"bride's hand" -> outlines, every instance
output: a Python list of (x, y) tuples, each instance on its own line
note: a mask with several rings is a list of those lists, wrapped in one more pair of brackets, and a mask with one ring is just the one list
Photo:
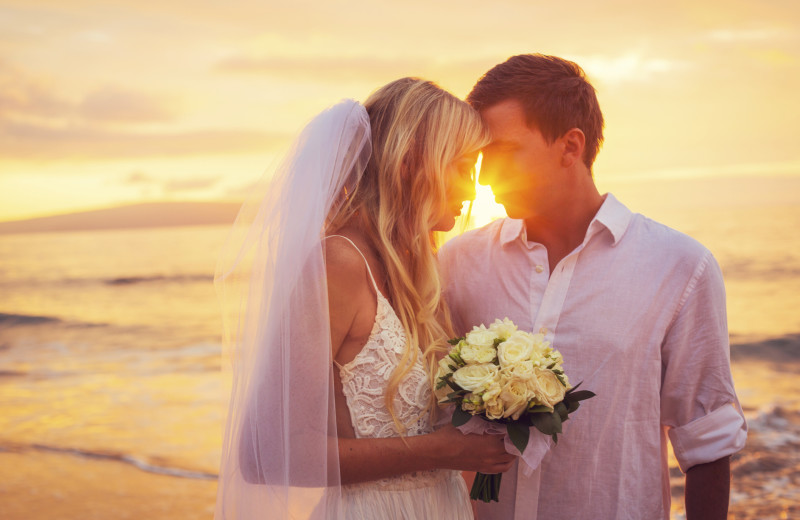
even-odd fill
[(475, 471), (487, 474), (501, 473), (510, 469), (517, 457), (507, 452), (504, 446), (504, 435), (498, 434), (464, 434), (449, 423), (432, 434), (437, 439), (434, 444), (439, 452), (437, 455), (443, 459), (442, 467), (463, 471)]

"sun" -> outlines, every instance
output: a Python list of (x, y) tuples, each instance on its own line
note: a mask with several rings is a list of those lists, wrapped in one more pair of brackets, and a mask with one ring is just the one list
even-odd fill
[(482, 154), (479, 154), (476, 164), (476, 181), (475, 185), (476, 191), (476, 196), (473, 202), (469, 227), (471, 229), (481, 227), (498, 218), (503, 218), (507, 216), (504, 207), (496, 202), (492, 191), (489, 186), (483, 186), (478, 183), (482, 158)]

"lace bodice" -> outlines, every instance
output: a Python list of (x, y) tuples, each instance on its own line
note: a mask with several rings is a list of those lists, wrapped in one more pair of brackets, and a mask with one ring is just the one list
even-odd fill
[[(388, 301), (380, 292), (367, 263), (368, 272), (377, 296), (377, 309), (372, 331), (365, 345), (352, 361), (339, 367), (343, 390), (349, 409), (352, 424), (357, 438), (371, 437), (375, 438), (395, 436), (399, 434), (385, 403), (385, 397), (389, 380), (403, 355), (407, 339), (402, 324)], [(399, 421), (406, 426), (406, 435), (410, 436), (429, 433), (433, 430), (428, 407), (431, 399), (431, 392), (428, 374), (421, 353), (400, 384), (394, 400), (394, 411)]]
[[(390, 303), (380, 292), (368, 264), (364, 258), (377, 298), (377, 310), (370, 336), (362, 349), (352, 361), (338, 368), (356, 438), (397, 437), (399, 433), (385, 403), (388, 381), (401, 360), (407, 341), (403, 326)], [(473, 514), (465, 484), (458, 471), (441, 469), (407, 473), (393, 477), (341, 486), (345, 518), (362, 520), (375, 518), (417, 520), (432, 518), (443, 520), (472, 520)], [(411, 436), (433, 432), (433, 427), (428, 407), (432, 395), (427, 370), (420, 354), (401, 382), (394, 400), (394, 411), (400, 422), (406, 427), (405, 434)]]
[[(383, 437), (398, 436), (398, 431), (384, 403), (388, 382), (403, 353), (406, 341), (406, 336), (401, 323), (387, 299), (378, 292), (378, 303), (375, 321), (369, 339), (357, 356), (349, 363), (339, 368), (344, 393), (350, 410), (351, 420), (357, 437)], [(431, 398), (430, 381), (420, 355), (399, 386), (394, 402), (395, 413), (399, 421), (407, 427), (406, 435), (416, 435), (432, 432), (429, 412), (426, 408)]]

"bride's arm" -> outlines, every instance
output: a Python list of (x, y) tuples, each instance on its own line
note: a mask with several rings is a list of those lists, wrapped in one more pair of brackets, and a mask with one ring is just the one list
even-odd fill
[[(497, 473), (508, 470), (516, 457), (505, 452), (502, 435), (465, 435), (450, 425), (430, 434), (406, 437), (355, 439), (347, 410), (337, 410), (339, 460), (342, 484), (374, 480), (410, 472), (441, 468), (488, 473)], [(359, 253), (347, 244), (335, 244), (328, 241), (326, 259), (332, 353), (334, 360), (348, 337), (359, 337), (369, 332), (375, 311), (363, 302), (375, 298), (367, 277), (365, 264)], [(339, 394), (337, 401), (338, 407), (347, 406)], [(359, 312), (365, 313), (365, 307), (371, 316), (359, 316)], [(336, 388), (338, 394), (342, 391)]]
[(342, 438), (338, 440), (342, 484), (375, 480), (411, 472), (442, 468), (466, 471), (477, 471), (488, 474), (505, 472), (511, 467), (516, 457), (507, 453), (505, 449), (502, 435), (480, 435), (472, 434), (464, 435), (453, 426), (449, 425), (430, 434), (401, 438), (397, 437), (364, 439)]

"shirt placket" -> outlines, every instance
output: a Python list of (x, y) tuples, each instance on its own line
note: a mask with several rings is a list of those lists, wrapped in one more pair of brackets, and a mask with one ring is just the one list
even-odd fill
[(531, 308), (538, 309), (533, 320), (534, 327), (533, 332), (543, 334), (546, 340), (554, 344), (555, 334), (578, 257), (583, 247), (581, 246), (560, 261), (550, 275), (539, 306)]
[[(547, 341), (553, 342), (556, 329), (576, 263), (583, 245), (561, 260), (545, 283), (543, 278), (548, 276), (547, 252), (543, 246), (538, 245), (528, 249), (533, 266), (530, 281), (530, 306), (532, 313), (533, 333), (542, 333)], [(541, 465), (530, 474), (526, 476), (523, 463), (518, 463), (517, 468), (517, 490), (514, 507), (514, 520), (528, 520), (537, 518), (538, 495), (541, 475)], [(544, 293), (540, 289), (543, 284), (545, 288)]]

